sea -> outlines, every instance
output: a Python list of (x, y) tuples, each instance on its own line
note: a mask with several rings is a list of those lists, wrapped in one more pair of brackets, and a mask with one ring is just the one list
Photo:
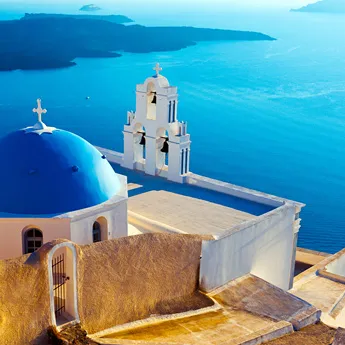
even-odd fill
[[(32, 110), (38, 97), (42, 98), (44, 107), (49, 111), (44, 117), (46, 124), (75, 132), (94, 144), (119, 151), (123, 151), (123, 137), (122, 132), (127, 110), (135, 110), (135, 86), (154, 73), (152, 69), (158, 61), (163, 68), (162, 74), (179, 90), (178, 118), (187, 122), (192, 141), (191, 168), (193, 172), (298, 201), (307, 204), (301, 213), (302, 223), (298, 246), (334, 254), (345, 246), (345, 15), (337, 15), (300, 13), (278, 10), (218, 8), (198, 9), (188, 8), (166, 9), (147, 6), (143, 9), (129, 7), (108, 9), (107, 13), (117, 13), (127, 15), (137, 23), (149, 26), (188, 26), (257, 31), (276, 37), (277, 41), (257, 42), (203, 42), (180, 51), (143, 54), (124, 53), (120, 59), (76, 59), (77, 67), (56, 70), (0, 72), (0, 135), (34, 124), (35, 118)], [(45, 12), (76, 13), (76, 8), (72, 4), (55, 6), (16, 6), (0, 4), (0, 20), (18, 19), (26, 12)]]

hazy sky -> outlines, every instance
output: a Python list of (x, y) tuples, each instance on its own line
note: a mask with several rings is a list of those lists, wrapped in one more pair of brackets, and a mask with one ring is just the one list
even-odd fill
[[(216, 4), (220, 4), (230, 6), (253, 6), (257, 7), (261, 6), (280, 7), (288, 7), (301, 6), (310, 3), (318, 1), (316, 0), (163, 0), (164, 3), (186, 4), (188, 5), (192, 4), (196, 4), (205, 6), (206, 5), (210, 6)], [(95, 0), (11, 0), (0, 0), (0, 3), (4, 3), (11, 4), (9, 3), (36, 4), (59, 4), (63, 3), (70, 4), (81, 4), (94, 3), (101, 6), (112, 5), (120, 5), (139, 4), (143, 5), (145, 3), (150, 5), (155, 3), (162, 4), (162, 0), (103, 0), (99, 1)]]

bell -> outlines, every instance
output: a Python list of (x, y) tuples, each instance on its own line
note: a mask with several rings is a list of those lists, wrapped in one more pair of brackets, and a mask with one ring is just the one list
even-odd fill
[(155, 94), (151, 103), (152, 104), (156, 104), (157, 103), (157, 99), (156, 94)]
[(145, 134), (145, 132), (142, 136), (141, 140), (139, 144), (144, 146), (146, 143)]
[(169, 151), (169, 146), (167, 140), (166, 140), (163, 145), (162, 149), (160, 151), (163, 153), (168, 153)]

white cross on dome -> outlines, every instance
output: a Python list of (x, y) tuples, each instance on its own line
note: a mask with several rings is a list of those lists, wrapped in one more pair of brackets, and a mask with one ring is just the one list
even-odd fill
[(38, 122), (42, 122), (42, 114), (46, 114), (47, 112), (47, 110), (46, 109), (42, 109), (41, 103), (41, 99), (37, 99), (37, 106), (38, 104), (37, 108), (34, 108), (33, 111), (35, 113), (37, 113), (38, 117)]
[(37, 99), (37, 108), (34, 108), (32, 111), (37, 114), (38, 118), (37, 122), (34, 126), (28, 127), (24, 129), (25, 133), (35, 133), (39, 135), (44, 134), (42, 133), (47, 133), (51, 134), (57, 128), (53, 127), (49, 127), (45, 125), (42, 121), (42, 114), (46, 114), (47, 110), (42, 108), (41, 101), (41, 99)]

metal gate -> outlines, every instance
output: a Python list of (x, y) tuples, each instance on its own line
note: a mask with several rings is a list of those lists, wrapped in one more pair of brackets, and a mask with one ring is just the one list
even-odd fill
[(54, 293), (54, 301), (55, 315), (57, 319), (60, 316), (65, 312), (66, 298), (66, 283), (70, 278), (66, 276), (65, 265), (64, 254), (61, 254), (52, 259), (52, 265), (53, 281), (54, 289), (53, 287)]

